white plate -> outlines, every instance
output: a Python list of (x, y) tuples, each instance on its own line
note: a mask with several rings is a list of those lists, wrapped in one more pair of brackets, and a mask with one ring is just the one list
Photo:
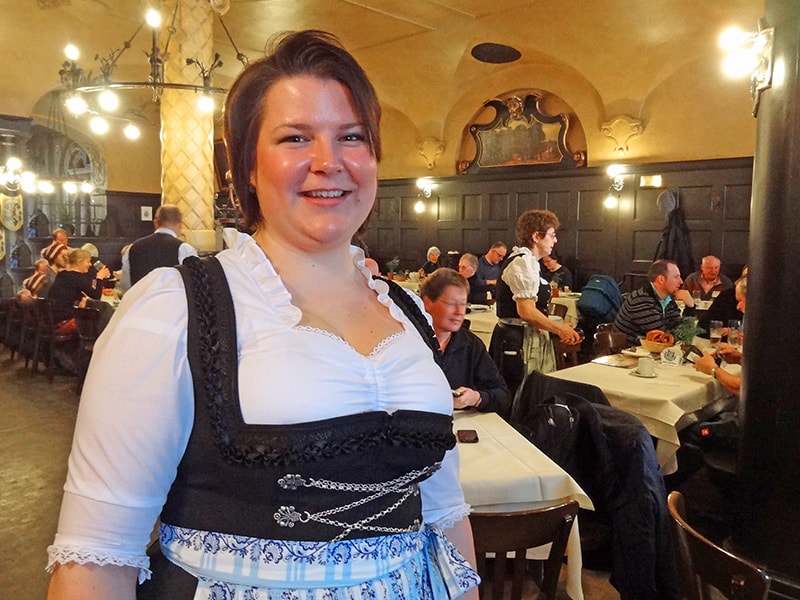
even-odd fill
[(651, 356), (651, 353), (640, 346), (638, 346), (634, 349), (626, 349), (621, 351), (622, 354), (630, 356), (638, 357), (642, 357)]
[(657, 377), (657, 373), (654, 373), (650, 375), (645, 375), (638, 372), (638, 369), (633, 369), (630, 373), (635, 376), (645, 378), (653, 378)]
[(470, 304), (469, 307), (471, 311), (476, 312), (487, 312), (491, 310), (491, 307), (487, 305), (479, 304)]

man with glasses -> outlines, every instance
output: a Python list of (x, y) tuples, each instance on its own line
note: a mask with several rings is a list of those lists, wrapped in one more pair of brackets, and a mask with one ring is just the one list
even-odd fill
[(432, 273), (421, 286), (420, 294), (426, 311), (432, 316), (432, 324), (442, 355), (442, 369), (453, 391), (453, 409), (475, 409), (481, 412), (496, 412), (505, 418), (509, 413), (511, 402), (509, 389), (487, 351), (484, 342), (477, 336), (462, 326), (465, 319), (469, 286), (464, 276), (448, 268), (441, 268)]
[(492, 292), (501, 271), (501, 264), (507, 254), (507, 245), (501, 241), (497, 241), (491, 247), (488, 252), (478, 259), (477, 274), (478, 279), (487, 283), (490, 287)]
[(466, 253), (459, 258), (458, 271), (467, 281), (469, 285), (468, 304), (480, 304), (484, 305), (488, 303), (488, 299), (487, 292), (490, 291), (491, 287), (486, 280), (482, 279), (478, 273), (478, 259), (474, 254)]

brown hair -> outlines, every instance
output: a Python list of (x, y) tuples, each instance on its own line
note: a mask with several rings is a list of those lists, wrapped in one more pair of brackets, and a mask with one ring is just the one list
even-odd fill
[(435, 301), (441, 296), (448, 287), (453, 286), (463, 289), (468, 293), (469, 291), (469, 285), (466, 279), (455, 270), (448, 268), (439, 268), (426, 278), (420, 288), (420, 297)]
[(654, 282), (655, 278), (661, 275), (666, 276), (668, 272), (668, 266), (672, 264), (677, 266), (675, 262), (670, 260), (664, 259), (659, 259), (652, 263), (647, 272), (647, 277), (650, 282)]
[(374, 89), (362, 68), (351, 54), (347, 52), (336, 37), (324, 31), (307, 30), (281, 34), (270, 42), (272, 51), (264, 58), (250, 64), (236, 79), (226, 99), (224, 118), (224, 135), (227, 159), (230, 171), (230, 182), (243, 214), (245, 228), (255, 228), (263, 219), (257, 198), (250, 184), (250, 176), (255, 164), (257, 143), (265, 108), (263, 100), (270, 88), (281, 79), (305, 75), (337, 81), (349, 90), (352, 102), (365, 130), (367, 142), (377, 160), (381, 158), (380, 127), (381, 109)]
[(548, 210), (536, 209), (532, 209), (521, 214), (518, 218), (516, 224), (516, 236), (518, 245), (530, 248), (532, 243), (532, 237), (535, 232), (539, 232), (543, 235), (551, 227), (557, 230), (560, 225), (558, 218), (554, 213)]

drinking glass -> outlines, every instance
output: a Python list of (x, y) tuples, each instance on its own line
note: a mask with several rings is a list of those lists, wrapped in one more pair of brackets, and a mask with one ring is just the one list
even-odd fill
[(719, 348), (723, 331), (723, 325), (722, 321), (716, 320), (712, 320), (709, 322), (710, 338), (710, 342), (712, 347), (716, 349)]
[(733, 319), (728, 321), (728, 326), (729, 330), (728, 335), (728, 344), (733, 347), (737, 350), (741, 351), (741, 321)]

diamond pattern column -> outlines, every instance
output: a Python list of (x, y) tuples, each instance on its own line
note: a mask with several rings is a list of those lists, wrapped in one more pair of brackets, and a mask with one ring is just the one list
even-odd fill
[[(192, 91), (164, 89), (161, 99), (161, 129), (162, 203), (177, 205), (182, 212), (184, 221), (184, 235), (187, 241), (201, 251), (216, 250), (214, 225), (213, 114), (200, 113), (196, 105), (199, 94)], [(174, 26), (175, 31), (170, 42), (165, 68), (165, 80), (170, 82), (202, 85), (202, 79), (196, 65), (186, 65), (185, 58), (194, 58), (206, 65), (210, 65), (213, 53), (213, 13), (208, 0), (179, 0)], [(167, 35), (169, 23), (166, 18), (161, 36)]]

